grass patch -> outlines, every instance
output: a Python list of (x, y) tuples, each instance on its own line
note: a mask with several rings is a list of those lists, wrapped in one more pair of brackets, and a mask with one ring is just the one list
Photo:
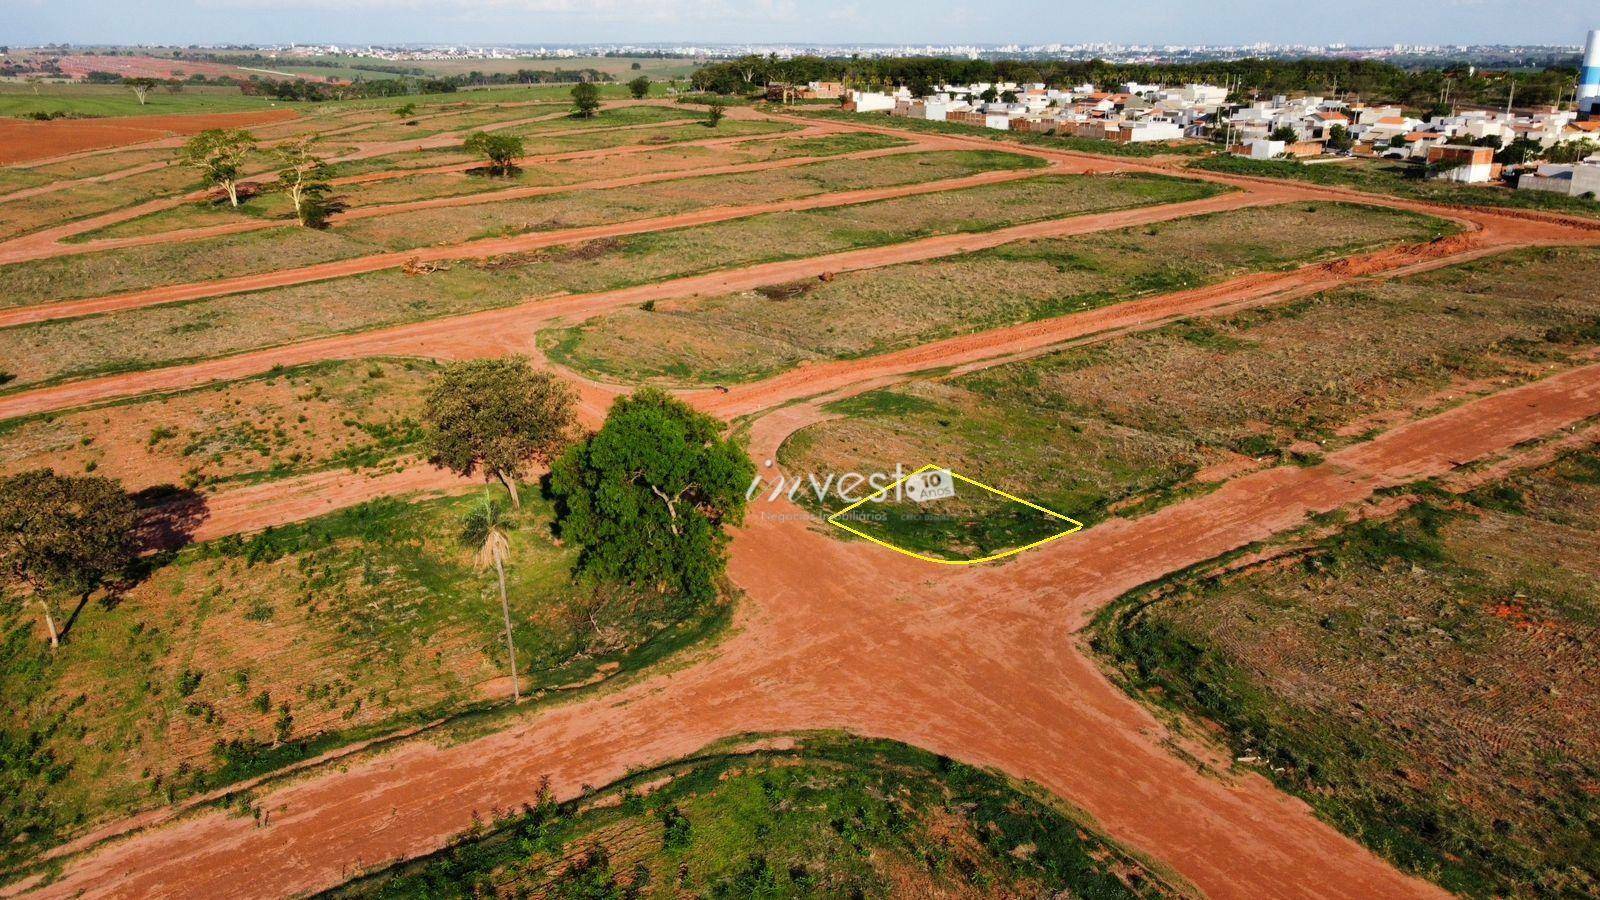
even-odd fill
[(897, 743), (813, 732), (800, 737), (796, 750), (744, 753), (715, 750), (631, 776), (597, 794), (560, 804), (547, 799), (491, 829), (421, 860), (405, 863), (329, 892), (329, 897), (470, 896), (485, 890), (517, 892), (537, 888), (562, 896), (617, 897), (680, 893), (709, 897), (802, 896), (878, 897), (982, 891), (987, 894), (1113, 897), (1173, 897), (1188, 892), (1180, 883), (1098, 833), (1084, 817), (1049, 800), (1035, 787)]
[[(9, 700), (0, 722), (0, 784), (0, 864), (16, 863), (100, 821), (209, 790), (355, 740), (444, 715), (487, 709), (502, 697), (495, 685), (507, 668), (494, 580), (473, 569), (470, 550), (457, 543), (461, 519), (478, 496), (413, 503), (388, 498), (253, 536), (220, 539), (156, 560), (148, 577), (112, 602), (84, 609), (60, 651), (49, 651), (35, 608), (8, 603), (0, 628), (0, 689)], [(509, 592), (525, 692), (556, 694), (623, 668), (629, 671), (707, 633), (706, 623), (726, 622), (726, 604), (689, 609), (671, 597), (627, 595), (611, 587), (571, 582), (572, 552), (549, 541), (549, 507), (532, 498), (511, 537)]]
[[(1192, 288), (1251, 271), (1281, 269), (1392, 244), (1423, 242), (1455, 230), (1448, 222), (1406, 212), (1338, 204), (1317, 203), (1241, 209), (1151, 225), (1067, 238), (1025, 241), (967, 255), (843, 274), (826, 283), (811, 280), (660, 305), (653, 311), (623, 311), (541, 336), (542, 347), (555, 360), (593, 376), (630, 382), (733, 383), (759, 379), (806, 362), (856, 358), (923, 344), (941, 338), (1072, 313), (1152, 294)], [(1198, 342), (1205, 326), (1193, 325), (1184, 333)]]
[(1126, 688), (1145, 701), (1218, 723), (1214, 734), (1329, 821), (1401, 866), (1465, 896), (1583, 896), (1600, 890), (1600, 818), (1591, 787), (1600, 773), (1600, 743), (1591, 729), (1572, 729), (1573, 717), (1598, 699), (1584, 646), (1600, 618), (1596, 597), (1600, 488), (1582, 475), (1600, 468), (1600, 457), (1585, 451), (1471, 494), (1464, 502), (1431, 499), (1390, 520), (1360, 523), (1285, 564), (1259, 566), (1222, 579), (1182, 578), (1159, 594), (1135, 593), (1099, 617), (1092, 642), (1116, 667)]

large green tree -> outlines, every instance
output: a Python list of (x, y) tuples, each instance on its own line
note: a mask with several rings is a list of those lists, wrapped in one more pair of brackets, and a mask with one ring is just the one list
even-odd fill
[(484, 157), (489, 163), (490, 171), (495, 174), (505, 174), (513, 168), (515, 161), (525, 154), (525, 146), (522, 138), (512, 135), (478, 131), (470, 134), (464, 139), (463, 149), (470, 153)]
[(564, 453), (552, 467), (551, 490), (559, 501), (558, 522), (562, 537), (580, 548), (579, 570), (641, 587), (674, 592), (690, 602), (703, 602), (715, 596), (716, 582), (726, 565), (726, 526), (741, 521), (754, 468), (740, 444), (722, 435), (721, 423), (661, 391), (647, 388), (615, 401), (601, 430)]
[(81, 602), (108, 580), (126, 571), (135, 558), (134, 531), (139, 516), (132, 500), (118, 483), (104, 477), (64, 476), (42, 469), (20, 473), (0, 481), (0, 572), (40, 605), (52, 647), (59, 646), (61, 635), (52, 612), (51, 598), (77, 596)]
[(644, 99), (649, 93), (651, 85), (650, 79), (646, 76), (641, 75), (628, 82), (628, 88), (632, 96), (636, 99)]
[(580, 82), (571, 89), (571, 96), (580, 116), (586, 118), (593, 117), (599, 109), (601, 104), (599, 88), (591, 82)]
[(548, 373), (535, 371), (525, 357), (515, 356), (499, 359), (475, 360), (451, 364), (433, 383), (426, 399), (424, 417), (427, 424), (430, 462), (469, 477), (479, 470), (505, 484), (514, 507), (521, 508), (515, 481), (525, 476), (533, 465), (547, 462), (569, 442), (576, 422), (575, 395), (571, 387)]

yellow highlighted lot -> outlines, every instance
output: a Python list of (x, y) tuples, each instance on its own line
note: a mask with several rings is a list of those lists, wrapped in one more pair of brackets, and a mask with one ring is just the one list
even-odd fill
[[(829, 516), (826, 521), (830, 524), (891, 550), (924, 561), (946, 565), (973, 565), (1002, 559), (1056, 540), (1081, 530), (1085, 526), (1081, 522), (1001, 490), (969, 478), (935, 464), (928, 464), (916, 470)], [(909, 480), (923, 473), (936, 470), (948, 471), (954, 479), (1030, 508), (1066, 525), (1063, 530), (1027, 544), (976, 559), (947, 559), (931, 556), (901, 547), (865, 532), (840, 520), (844, 516), (869, 502), (873, 502), (895, 490)]]

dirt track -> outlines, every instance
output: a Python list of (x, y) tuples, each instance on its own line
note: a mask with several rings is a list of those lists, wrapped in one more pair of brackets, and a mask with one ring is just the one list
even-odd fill
[[(352, 207), (328, 217), (331, 224), (392, 215), (419, 210), (480, 205), (564, 193), (611, 189), (708, 176), (746, 173), (788, 168), (836, 160), (863, 160), (935, 149), (937, 145), (920, 144), (823, 157), (793, 157), (776, 161), (718, 166), (637, 175), (566, 184), (533, 186), (393, 203)], [(279, 228), (297, 227), (294, 219), (245, 219), (236, 222), (119, 238), (108, 238), (76, 243), (52, 243), (39, 249), (30, 259), (50, 258), (153, 244), (177, 243), (224, 235)], [(0, 246), (0, 260), (11, 252)]]
[[(1111, 684), (1081, 652), (1072, 633), (1092, 610), (1133, 586), (1296, 525), (1308, 514), (1362, 499), (1378, 488), (1438, 473), (1600, 413), (1600, 366), (1591, 366), (1486, 398), (1339, 452), (1317, 467), (1276, 469), (1245, 476), (1210, 494), (1135, 520), (1115, 520), (1008, 564), (950, 575), (864, 543), (841, 543), (815, 531), (793, 506), (762, 504), (735, 540), (731, 575), (750, 594), (734, 635), (700, 665), (540, 715), (520, 725), (457, 747), (417, 745), (277, 789), (263, 799), (270, 824), (259, 828), (251, 818), (212, 812), (132, 837), (68, 867), (65, 878), (39, 895), (65, 896), (82, 887), (104, 896), (271, 896), (325, 888), (365, 867), (430, 851), (480, 817), (531, 799), (540, 776), (549, 774), (561, 795), (613, 780), (631, 767), (671, 760), (730, 733), (833, 727), (905, 741), (1035, 781), (1090, 811), (1112, 835), (1157, 855), (1210, 894), (1221, 897), (1439, 896), (1437, 889), (1401, 875), (1253, 775), (1222, 782), (1205, 777), (1161, 746), (1165, 728)], [(814, 407), (795, 407), (758, 421), (752, 441), (759, 455), (815, 416)]]
[[(398, 268), (410, 260), (429, 262), (475, 259), (585, 241), (715, 223), (770, 213), (828, 208), (1034, 178), (1053, 173), (1048, 169), (1032, 170), (1000, 170), (938, 181), (816, 195), (790, 200), (740, 206), (715, 206), (676, 215), (647, 218), (610, 224), (472, 241), (460, 244), (380, 254), (272, 272), (156, 288), (118, 295), (10, 308), (0, 312), (0, 328), (31, 322), (94, 314), (293, 285)], [(8, 261), (0, 251), (0, 262)]]
[[(1105, 679), (1072, 635), (1093, 611), (1133, 586), (1300, 524), (1306, 515), (1360, 500), (1379, 488), (1442, 472), (1600, 414), (1600, 366), (1589, 366), (1487, 397), (1333, 454), (1318, 467), (1274, 469), (1238, 477), (1210, 494), (1135, 520), (1113, 520), (1011, 562), (952, 574), (866, 544), (836, 542), (793, 506), (760, 503), (733, 544), (732, 576), (748, 594), (735, 633), (698, 665), (553, 711), (469, 744), (444, 748), (421, 744), (279, 788), (264, 798), (270, 825), (212, 812), (141, 834), (74, 862), (42, 896), (65, 896), (78, 889), (111, 896), (274, 896), (331, 885), (366, 867), (431, 851), (480, 817), (528, 800), (542, 774), (564, 795), (613, 780), (630, 767), (675, 759), (729, 733), (835, 727), (900, 740), (1035, 781), (1090, 812), (1112, 835), (1151, 853), (1217, 897), (1436, 896), (1438, 889), (1405, 876), (1315, 819), (1304, 806), (1251, 775), (1226, 783), (1201, 776), (1162, 745), (1165, 728)], [(1051, 222), (982, 235), (963, 235), (523, 306), (299, 345), (155, 372), (88, 381), (0, 398), (0, 417), (246, 374), (280, 363), (383, 352), (471, 355), (529, 349), (538, 326), (561, 317), (580, 318), (648, 298), (737, 289), (823, 272), (925, 258), (1068, 229), (1094, 230), (1194, 213), (1202, 204), (1272, 202), (1318, 196), (1315, 190), (1273, 187), (1259, 193)], [(694, 397), (704, 407), (729, 416), (836, 389), (847, 392), (931, 366), (973, 364), (1037, 351), (1077, 337), (1314, 291), (1372, 272), (1402, 273), (1531, 243), (1594, 241), (1550, 224), (1455, 210), (1478, 226), (1476, 235), (1442, 250), (1373, 254), (1354, 263), (1247, 277), (1221, 286), (1130, 303), (855, 362), (814, 366), (733, 392)], [(765, 460), (785, 436), (820, 415), (814, 404), (783, 407), (754, 421), (751, 454)], [(270, 490), (239, 501), (211, 533), (270, 522), (274, 505)], [(606, 394), (593, 386), (586, 398), (591, 416)]]

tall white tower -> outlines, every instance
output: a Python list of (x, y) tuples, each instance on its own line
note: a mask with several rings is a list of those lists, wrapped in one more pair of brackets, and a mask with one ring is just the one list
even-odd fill
[(1594, 116), (1600, 116), (1600, 29), (1588, 31), (1584, 54), (1581, 66), (1577, 96), (1577, 104), (1579, 111)]

